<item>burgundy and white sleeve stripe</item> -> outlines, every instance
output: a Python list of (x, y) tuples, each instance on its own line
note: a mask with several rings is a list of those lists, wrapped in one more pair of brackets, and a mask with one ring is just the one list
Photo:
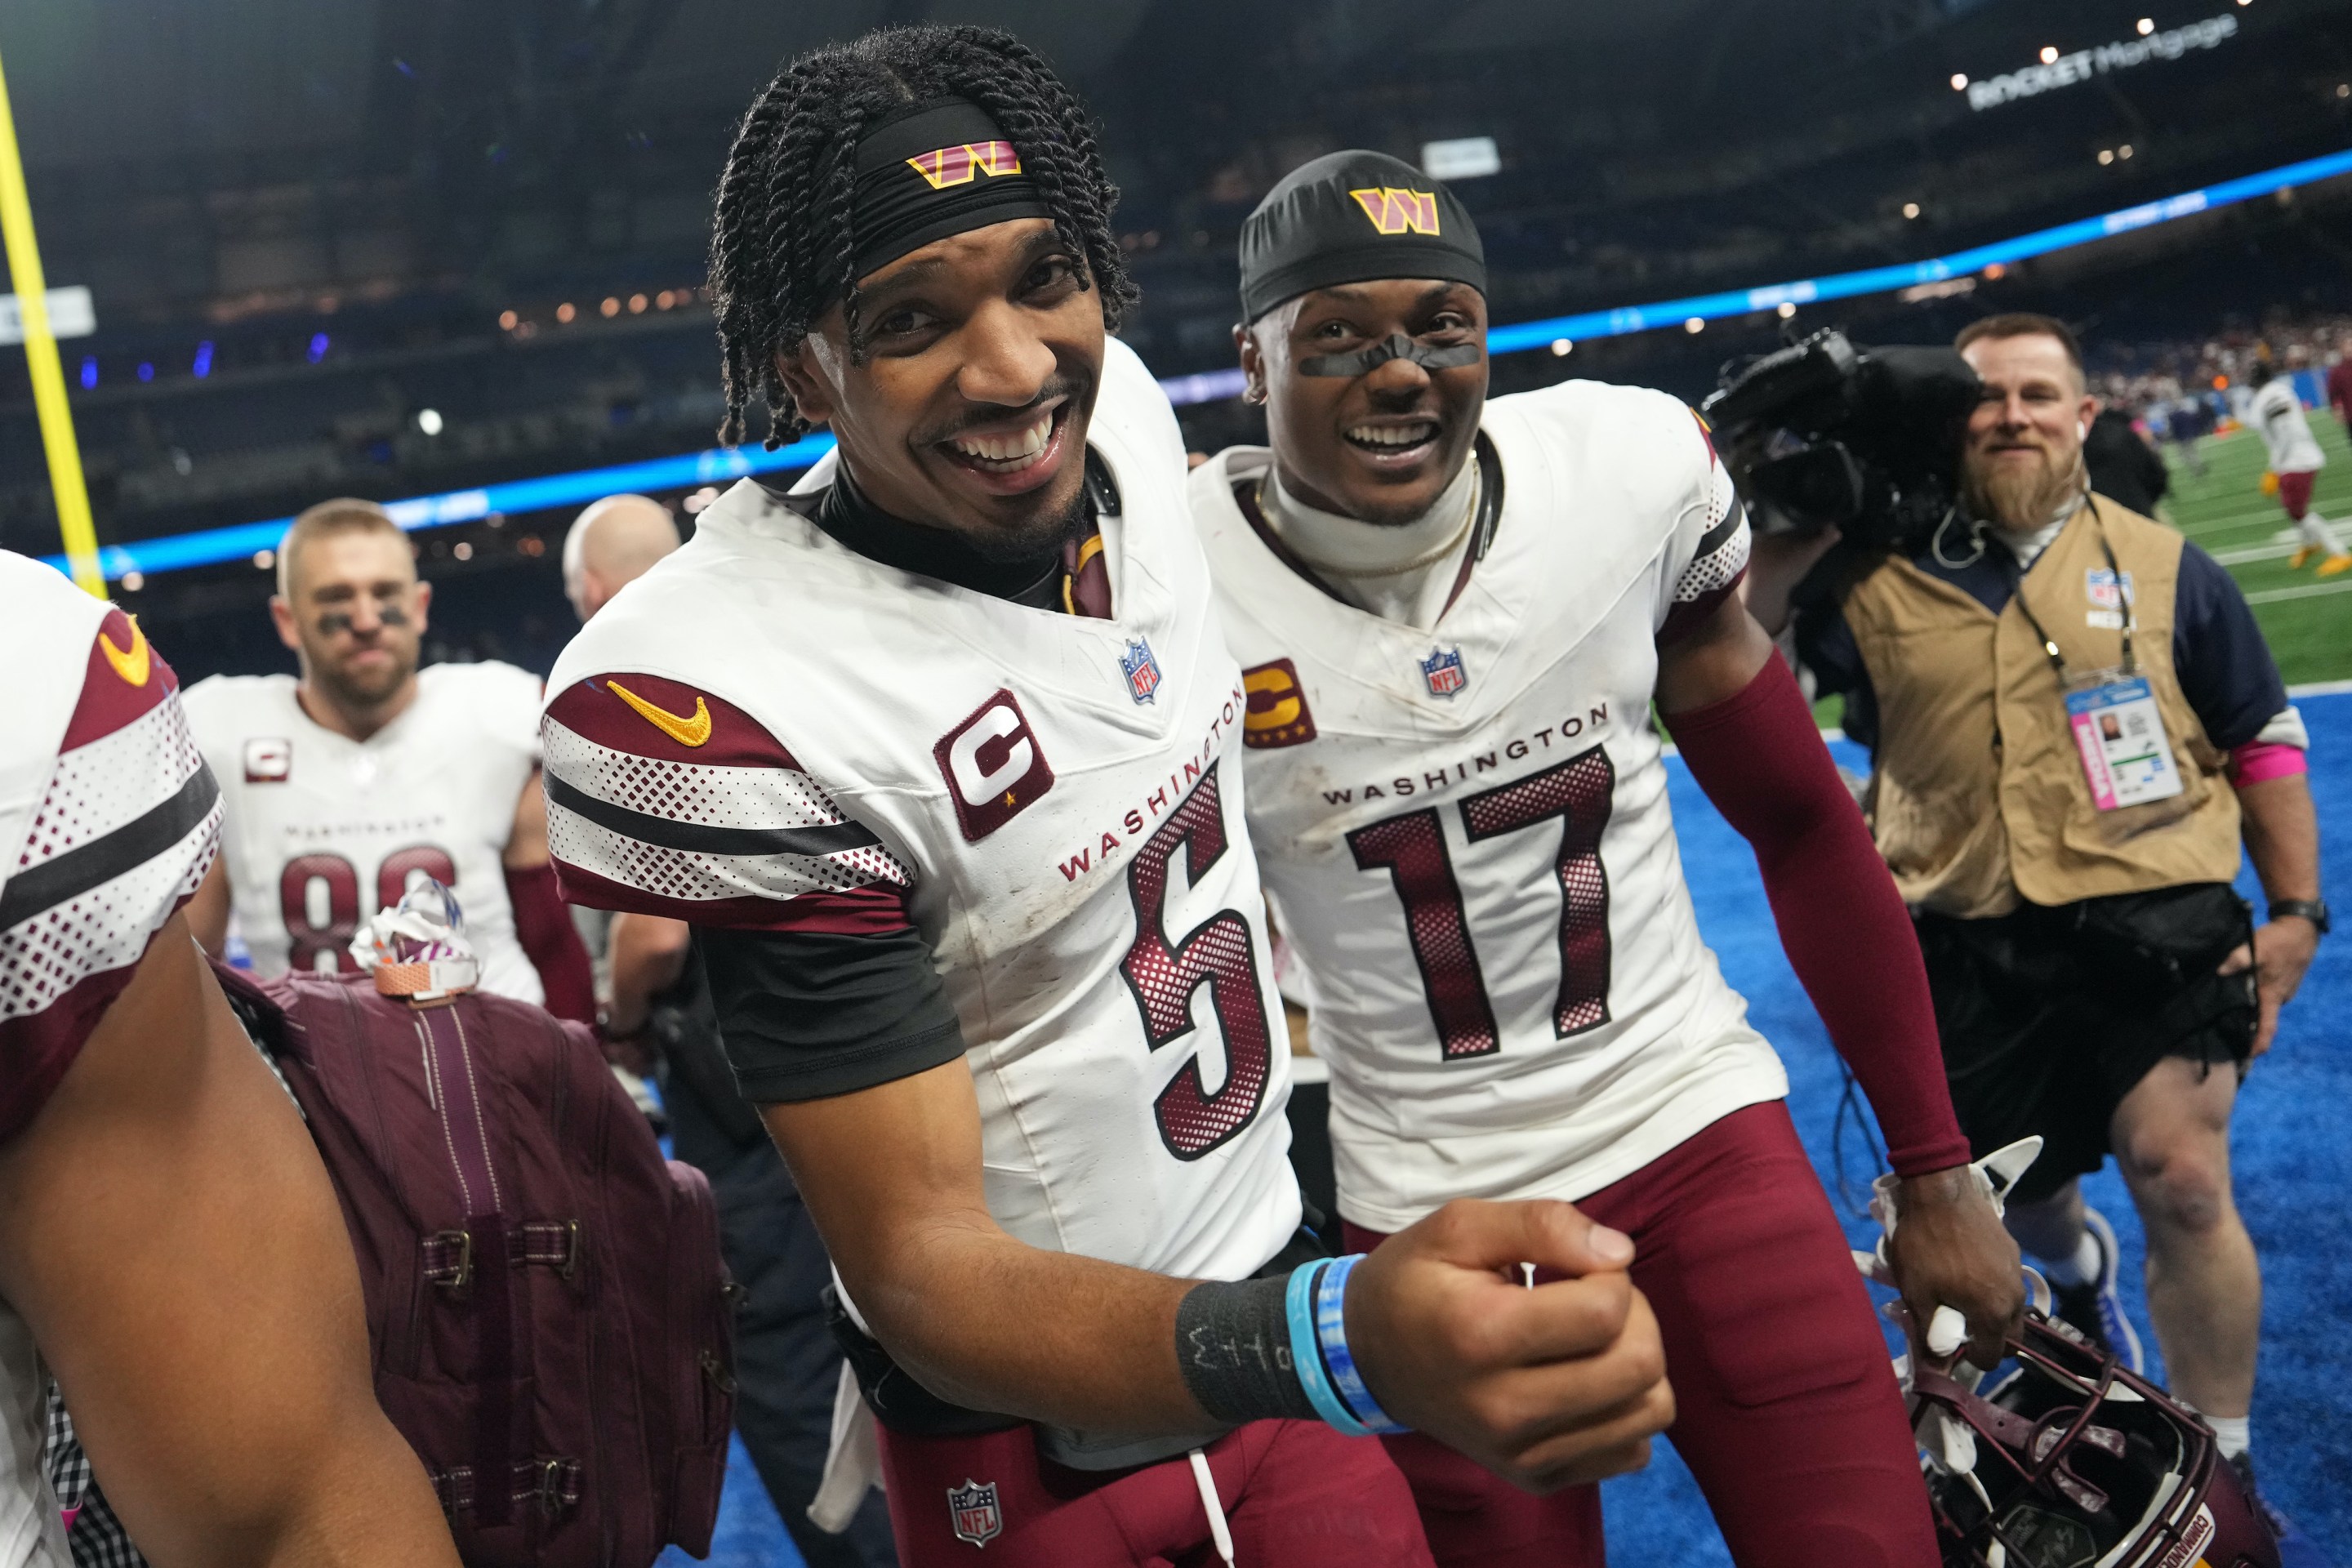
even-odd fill
[(1693, 526), (1701, 531), (1692, 552), (1678, 572), (1655, 639), (1661, 645), (1670, 644), (1705, 622), (1744, 577), (1749, 561), (1750, 535), (1743, 507), (1730, 478), (1702, 430), (1708, 462), (1705, 495), (1677, 525), (1677, 540)]
[(585, 679), (563, 691), (547, 709), (541, 733), (550, 847), (565, 900), (592, 907), (657, 914), (708, 927), (875, 935), (907, 929), (912, 872), (870, 829), (845, 816), (826, 792), (761, 725), (725, 700), (661, 677), (622, 672)]
[(0, 886), (0, 1139), (16, 1133), (37, 1113), (135, 969), (151, 939), (198, 887), (218, 847), (221, 795), (190, 732), (173, 673), (121, 612), (109, 613), (89, 649), (80, 692), (22, 849)]

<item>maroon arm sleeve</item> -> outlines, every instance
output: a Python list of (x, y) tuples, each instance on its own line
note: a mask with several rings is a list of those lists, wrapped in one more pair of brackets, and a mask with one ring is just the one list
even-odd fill
[(1841, 1054), (1866, 1092), (1885, 1135), (1890, 1162), (1897, 1175), (1911, 1176), (1965, 1163), (1969, 1151), (1952, 1110), (1925, 970), (1910, 920), (1862, 817), (1820, 738), (1813, 718), (1785, 663), (1776, 653), (1738, 695), (1664, 721), (1702, 790), (1755, 850), (1785, 952)]
[(550, 862), (533, 867), (504, 870), (519, 942), (541, 976), (547, 1010), (558, 1016), (593, 1025), (596, 1016), (592, 967), (589, 957), (560, 895), (555, 870)]

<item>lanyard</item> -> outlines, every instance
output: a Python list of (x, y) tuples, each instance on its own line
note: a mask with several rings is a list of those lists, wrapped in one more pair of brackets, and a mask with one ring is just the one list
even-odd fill
[[(2126, 677), (2137, 673), (2134, 637), (2136, 626), (2136, 608), (2125, 588), (2123, 576), (2108, 539), (2095, 495), (2085, 492), (2085, 500), (2098, 528), (2098, 539), (2115, 585), (2121, 614), (2121, 670)], [(2030, 606), (2024, 592), (2025, 569), (2019, 566), (2012, 553), (2002, 551), (2011, 572), (2012, 598), (2039, 638), (2062, 688), (2065, 687), (2067, 677), (2065, 665), (2057, 645)]]

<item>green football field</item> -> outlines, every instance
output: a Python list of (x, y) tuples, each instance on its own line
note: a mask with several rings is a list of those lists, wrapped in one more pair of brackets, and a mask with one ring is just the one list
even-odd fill
[[(2294, 546), (2276, 538), (2288, 522), (2275, 498), (2263, 494), (2258, 484), (2267, 464), (2263, 443), (2252, 432), (2242, 431), (2200, 441), (2207, 471), (2201, 478), (2179, 464), (2172, 451), (2172, 492), (2166, 506), (2171, 521), (2231, 571), (2253, 609), (2288, 684), (2352, 679), (2352, 572), (2323, 580), (2315, 575), (2316, 560), (2294, 573), (2287, 566)], [(2352, 451), (2343, 426), (2328, 411), (2314, 410), (2309, 420), (2329, 461), (2315, 483), (2313, 510), (2336, 522), (2338, 533), (2352, 546)]]

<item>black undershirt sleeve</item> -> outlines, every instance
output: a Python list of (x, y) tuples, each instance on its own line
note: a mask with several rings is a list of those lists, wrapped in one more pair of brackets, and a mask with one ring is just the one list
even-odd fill
[(962, 1056), (965, 1046), (926, 941), (914, 929), (873, 935), (697, 928), (693, 946), (708, 982), (720, 1038), (744, 1098), (755, 1103), (794, 1102), (854, 1092), (926, 1071)]

